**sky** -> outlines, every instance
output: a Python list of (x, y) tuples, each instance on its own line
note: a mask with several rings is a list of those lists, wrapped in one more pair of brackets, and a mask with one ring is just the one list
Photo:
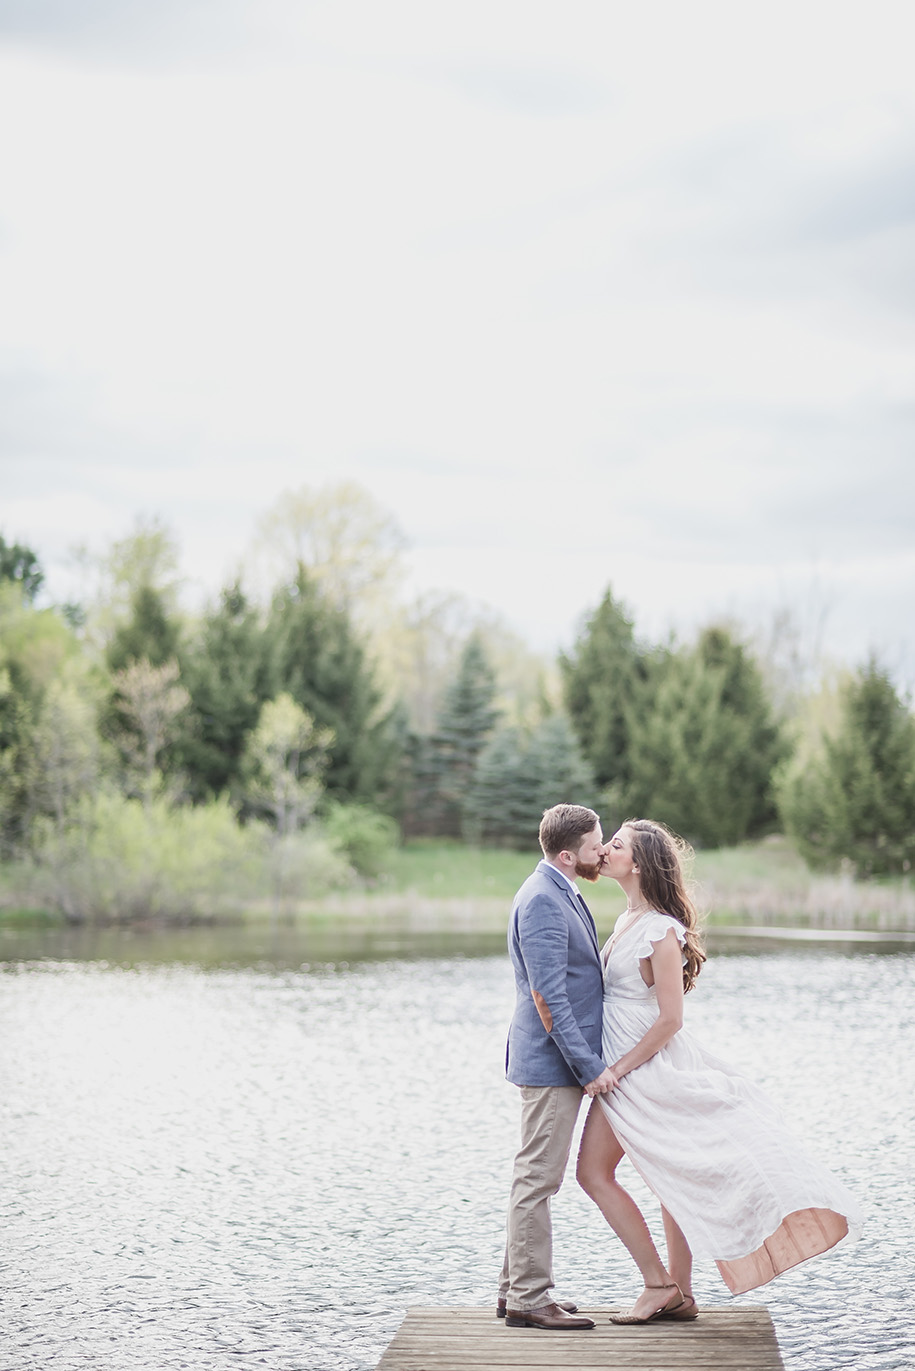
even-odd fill
[(75, 544), (101, 551), (143, 519), (161, 519), (180, 541), (188, 602), (202, 603), (234, 574), (263, 514), (289, 489), (357, 481), (395, 517), (407, 540), (408, 591), (453, 590), (492, 607), (539, 651), (567, 645), (609, 585), (646, 636), (683, 635), (724, 616), (756, 628), (784, 610), (831, 656), (854, 664), (873, 651), (906, 683), (915, 685), (915, 98), (912, 7), (898, 0), (861, 3), (542, 0), (328, 0), (0, 0), (0, 533), (39, 552), (52, 598), (73, 594)]

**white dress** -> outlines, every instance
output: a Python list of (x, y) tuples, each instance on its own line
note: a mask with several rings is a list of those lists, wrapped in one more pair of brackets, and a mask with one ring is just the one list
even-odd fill
[[(621, 1144), (637, 1171), (680, 1226), (696, 1258), (715, 1260), (728, 1287), (736, 1294), (755, 1288), (802, 1261), (832, 1247), (860, 1226), (862, 1216), (856, 1200), (827, 1169), (809, 1157), (786, 1129), (775, 1106), (763, 1092), (682, 1029), (657, 1054), (624, 1077), (614, 1092), (597, 1097)], [(657, 993), (642, 980), (639, 964), (673, 927), (682, 946), (686, 933), (675, 918), (648, 911), (626, 929), (622, 915), (604, 950), (603, 1057), (610, 1065), (641, 1040), (658, 1016)]]

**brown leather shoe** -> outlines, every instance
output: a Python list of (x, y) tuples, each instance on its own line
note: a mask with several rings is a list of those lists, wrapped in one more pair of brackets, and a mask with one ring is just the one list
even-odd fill
[(505, 1319), (506, 1327), (532, 1327), (555, 1330), (594, 1329), (594, 1321), (584, 1316), (573, 1316), (567, 1313), (554, 1301), (530, 1310), (518, 1311), (507, 1308)]
[[(556, 1301), (560, 1309), (567, 1313), (574, 1314), (578, 1312), (578, 1305), (570, 1301)], [(506, 1318), (507, 1300), (502, 1297), (497, 1297), (496, 1314), (497, 1318)]]

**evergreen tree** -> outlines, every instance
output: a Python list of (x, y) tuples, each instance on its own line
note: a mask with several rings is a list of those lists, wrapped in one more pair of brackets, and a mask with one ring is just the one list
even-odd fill
[(311, 716), (318, 728), (332, 730), (334, 737), (325, 778), (326, 792), (330, 798), (386, 805), (390, 798), (390, 779), (396, 762), (388, 717), (382, 712), (381, 697), (370, 663), (345, 611), (330, 603), (312, 577), (300, 566), (295, 581), (275, 594), (265, 629), (271, 697), (286, 692)]
[(570, 722), (564, 713), (550, 714), (531, 734), (527, 757), (527, 769), (531, 777), (532, 791), (529, 815), (534, 820), (533, 827), (528, 826), (525, 847), (532, 834), (535, 839), (544, 810), (558, 803), (572, 803), (592, 807), (596, 804), (597, 788), (592, 768), (582, 754)]
[(635, 643), (633, 623), (608, 588), (601, 603), (586, 622), (571, 654), (560, 656), (566, 710), (583, 752), (592, 765), (598, 783), (615, 796), (621, 796), (628, 787), (632, 772), (629, 751), (627, 704), (645, 676), (643, 657)]
[(592, 771), (581, 753), (567, 717), (553, 713), (530, 732), (516, 727), (500, 727), (490, 738), (479, 755), (464, 809), (466, 835), (478, 843), (524, 849), (536, 844), (538, 829), (544, 810), (558, 803), (594, 804), (596, 788)]
[(219, 604), (204, 616), (197, 637), (183, 648), (180, 655), (182, 679), (191, 697), (188, 726), (178, 745), (180, 766), (188, 777), (188, 787), (196, 801), (230, 790), (238, 779), (246, 738), (257, 723), (261, 706), (270, 696), (270, 664), (268, 660), (267, 638), (256, 614), (237, 583), (222, 591)]
[(144, 582), (131, 595), (129, 617), (117, 626), (106, 650), (106, 658), (110, 671), (117, 672), (142, 659), (157, 668), (177, 658), (180, 642), (180, 626), (178, 620), (168, 611), (165, 593)]
[(446, 689), (434, 737), (434, 751), (438, 798), (437, 831), (446, 836), (461, 836), (464, 806), (469, 794), (477, 760), (500, 714), (495, 703), (497, 687), (495, 673), (485, 652), (480, 636), (475, 632), (469, 638), (462, 653), (455, 676)]
[(700, 846), (730, 845), (765, 831), (775, 819), (771, 776), (784, 751), (757, 664), (725, 629), (713, 628), (702, 633), (695, 646), (655, 655), (644, 690), (634, 692), (626, 707), (631, 777), (625, 793), (625, 806), (629, 814), (658, 818)]
[(898, 696), (887, 673), (872, 659), (861, 673), (848, 681), (842, 693), (838, 725), (807, 758), (800, 750), (778, 776), (779, 809), (787, 832), (794, 838), (805, 857), (815, 866), (828, 867), (846, 861), (862, 876), (895, 874), (910, 871), (915, 857), (915, 720), (905, 702)]

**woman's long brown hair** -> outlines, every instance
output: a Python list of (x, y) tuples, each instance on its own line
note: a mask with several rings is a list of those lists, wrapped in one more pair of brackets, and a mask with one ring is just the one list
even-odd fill
[(686, 889), (684, 866), (693, 856), (690, 845), (659, 823), (644, 819), (628, 819), (622, 826), (630, 830), (633, 859), (638, 866), (641, 898), (655, 911), (669, 915), (677, 920), (686, 931), (685, 962), (683, 970), (684, 991), (688, 992), (694, 985), (706, 956), (700, 938), (698, 913)]

